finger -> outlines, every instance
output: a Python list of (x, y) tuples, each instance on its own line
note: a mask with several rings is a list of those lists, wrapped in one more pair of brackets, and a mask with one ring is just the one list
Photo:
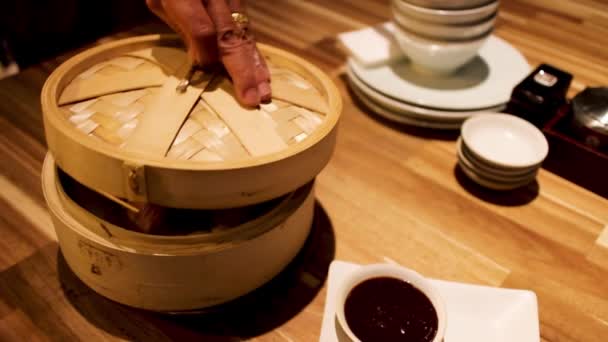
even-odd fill
[(270, 84), (270, 73), (264, 58), (257, 47), (254, 50), (254, 63), (256, 70), (255, 72), (256, 76), (256, 80), (258, 84), (258, 90), (260, 94), (261, 102), (266, 103), (270, 102), (272, 100), (272, 96)]
[(182, 33), (189, 52), (190, 57), (195, 64), (206, 65), (214, 63), (218, 60), (218, 55), (216, 45), (216, 34), (213, 23), (201, 1), (202, 0), (161, 0), (161, 3), (168, 20), (177, 26), (177, 31)]
[(169, 19), (163, 8), (160, 0), (146, 0), (147, 7), (149, 8), (152, 13), (153, 13), (174, 30), (182, 39), (187, 45), (186, 39), (181, 31), (178, 26)]
[(232, 12), (239, 12), (244, 13), (246, 6), (245, 0), (227, 0), (229, 8)]
[(165, 13), (160, 0), (146, 0), (146, 4), (149, 10), (162, 20), (174, 30), (175, 30), (174, 24), (170, 22)]
[(260, 102), (260, 94), (258, 90), (258, 83), (256, 77), (256, 68), (254, 62), (254, 56), (255, 46), (252, 37), (245, 32), (241, 34), (237, 32), (237, 28), (232, 18), (230, 9), (225, 0), (209, 0), (207, 7), (211, 19), (214, 23), (217, 31), (217, 41), (220, 58), (233, 80), (236, 95), (238, 100), (245, 106), (257, 106)]
[[(254, 62), (256, 79), (258, 86), (258, 91), (260, 95), (261, 102), (266, 103), (271, 101), (270, 73), (268, 69), (264, 58), (257, 47), (254, 50)], [(232, 12), (246, 13), (246, 4), (245, 0), (228, 0), (228, 6)]]
[(167, 19), (163, 8), (161, 3), (160, 0), (146, 0), (146, 4), (149, 10), (151, 11), (160, 18), (164, 21)]

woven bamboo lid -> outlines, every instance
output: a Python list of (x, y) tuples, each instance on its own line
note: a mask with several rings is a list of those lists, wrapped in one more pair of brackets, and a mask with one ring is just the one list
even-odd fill
[(56, 69), (46, 82), (41, 96), (47, 143), (59, 167), (87, 187), (124, 199), (180, 208), (215, 209), (250, 205), (281, 196), (295, 190), (313, 179), (327, 163), (333, 151), (338, 120), (342, 107), (340, 96), (334, 84), (322, 71), (298, 57), (279, 49), (259, 44), (260, 50), (267, 60), (272, 76), (273, 101), (256, 109), (243, 108), (236, 101), (232, 84), (222, 71), (197, 71), (184, 92), (176, 90), (190, 69), (186, 54), (177, 37), (153, 35), (121, 40), (90, 49), (72, 58)]

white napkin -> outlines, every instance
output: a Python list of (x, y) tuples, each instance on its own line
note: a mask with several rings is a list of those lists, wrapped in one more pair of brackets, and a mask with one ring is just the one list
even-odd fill
[(392, 22), (386, 22), (377, 26), (365, 28), (360, 30), (346, 32), (338, 35), (338, 39), (346, 49), (349, 54), (361, 65), (367, 67), (378, 66), (403, 57), (404, 55), (393, 36), (395, 28)]

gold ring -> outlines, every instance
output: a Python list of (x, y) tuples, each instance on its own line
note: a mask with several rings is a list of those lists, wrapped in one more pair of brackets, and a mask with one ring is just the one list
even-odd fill
[(233, 21), (239, 29), (243, 29), (249, 24), (249, 20), (248, 16), (240, 12), (232, 12), (231, 16)]

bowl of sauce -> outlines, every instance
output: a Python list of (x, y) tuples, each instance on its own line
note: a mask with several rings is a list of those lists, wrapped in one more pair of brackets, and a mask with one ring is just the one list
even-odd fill
[(415, 271), (397, 265), (387, 264), (375, 264), (362, 267), (348, 275), (340, 285), (338, 293), (336, 313), (337, 327), (342, 338), (347, 341), (360, 342), (376, 341), (391, 342), (439, 342), (443, 341), (446, 325), (446, 309), (442, 298), (429, 281)]

